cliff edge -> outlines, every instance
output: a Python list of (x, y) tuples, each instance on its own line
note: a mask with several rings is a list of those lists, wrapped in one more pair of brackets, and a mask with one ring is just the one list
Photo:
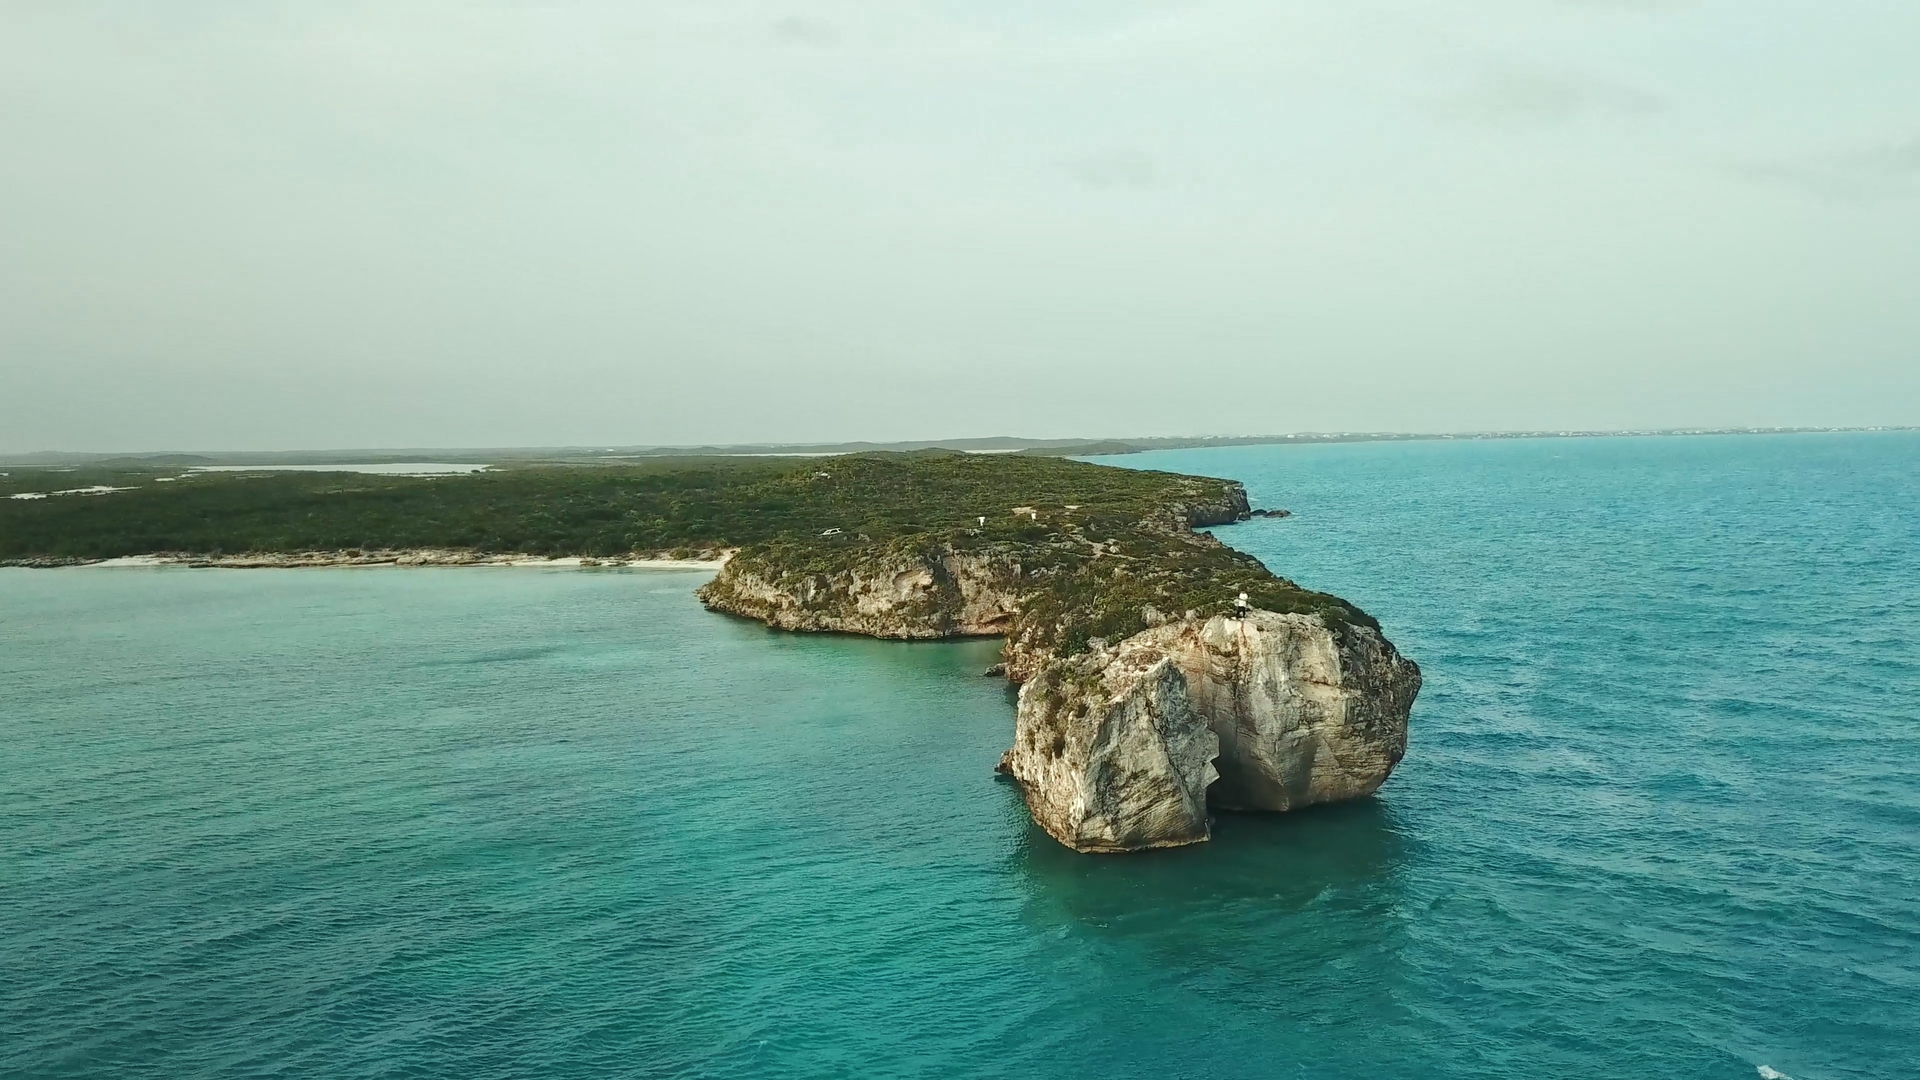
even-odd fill
[(288, 471), (182, 472), (176, 463), (135, 460), (0, 472), (0, 544), (0, 565), (52, 566), (104, 561), (218, 567), (413, 565), (653, 565), (732, 556), (699, 594), (707, 606), (794, 631), (846, 632), (885, 638), (1003, 637), (1003, 673), (1022, 688), (1013, 747), (1002, 760), (1042, 828), (1081, 851), (1124, 851), (1205, 841), (1213, 808), (1281, 810), (1365, 794), (1381, 784), (1404, 752), (1407, 714), (1419, 685), (1418, 668), (1398, 656), (1369, 616), (1338, 597), (1303, 589), (1197, 528), (1254, 518), (1244, 488), (1234, 481), (1035, 455), (930, 451), (799, 458), (697, 456), (515, 464), (443, 477)]
[(1004, 636), (1006, 677), (1021, 685), (1014, 739), (998, 768), (1018, 783), (1036, 823), (1065, 846), (1088, 852), (1124, 852), (1202, 842), (1210, 837), (1210, 809), (1280, 811), (1370, 795), (1405, 754), (1408, 716), (1422, 681), (1417, 664), (1400, 656), (1372, 619), (1337, 597), (1305, 590), (1192, 527), (1244, 519), (1249, 511), (1240, 485), (1220, 481), (1212, 497), (1171, 502), (1122, 522), (1073, 506), (1011, 508), (1025, 531), (1015, 537), (985, 525), (881, 540), (857, 536), (751, 546), (738, 553), (698, 594), (706, 606), (788, 630), (842, 632), (897, 639)]

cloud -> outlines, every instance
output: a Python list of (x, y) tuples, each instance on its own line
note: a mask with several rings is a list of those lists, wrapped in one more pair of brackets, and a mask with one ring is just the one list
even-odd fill
[(790, 16), (777, 20), (772, 27), (772, 35), (775, 41), (784, 45), (811, 47), (830, 47), (839, 43), (840, 35), (834, 24), (823, 19), (801, 16)]
[(1831, 202), (1868, 203), (1920, 195), (1920, 137), (1904, 141), (1841, 153), (1817, 155), (1801, 159), (1754, 160), (1736, 163), (1730, 171), (1752, 182), (1790, 189)]
[[(1908, 282), (1920, 277), (1920, 66), (1910, 62), (1920, 5), (1861, 0), (1736, 5), (1636, 0), (1275, 5), (1246, 0), (1076, 0), (1062, 4), (870, 4), (850, 0), (420, 1), (405, 3), (0, 1), (0, 351), (29, 381), (0, 398), (0, 448), (654, 442), (910, 436), (917, 430), (1143, 431), (1217, 424), (1222, 379), (1279, 427), (1642, 426), (1707, 418), (1888, 423), (1920, 416), (1912, 350), (1920, 325)], [(1672, 395), (1635, 392), (1596, 405), (1511, 376), (1538, 368), (1579, 386), (1632, 386), (1622, 371), (1676, 372)], [(1032, 393), (949, 394), (951, 363), (995, 365), (979, 386), (1020, 379)], [(1824, 414), (1806, 402), (1843, 352), (1857, 368)], [(1200, 354), (1218, 367), (1215, 379), (1168, 385), (1167, 358)], [(1760, 362), (1821, 374), (1767, 389), (1750, 372)], [(726, 410), (686, 408), (717, 384), (729, 388)], [(1757, 413), (1738, 416), (1725, 387), (1750, 390)], [(348, 391), (314, 394), (316, 369)]]
[(1920, 177), (1920, 136), (1904, 143), (1870, 151), (1859, 156), (1857, 163), (1861, 168), (1882, 173), (1894, 177)]
[(1069, 175), (1081, 184), (1094, 190), (1146, 190), (1158, 186), (1160, 178), (1155, 162), (1146, 153), (1130, 148), (1114, 148), (1081, 156), (1068, 162), (1066, 167)]
[(1510, 67), (1491, 72), (1453, 102), (1455, 113), (1470, 119), (1490, 124), (1540, 126), (1564, 126), (1595, 115), (1643, 117), (1663, 112), (1666, 103), (1656, 96), (1631, 87), (1575, 73)]

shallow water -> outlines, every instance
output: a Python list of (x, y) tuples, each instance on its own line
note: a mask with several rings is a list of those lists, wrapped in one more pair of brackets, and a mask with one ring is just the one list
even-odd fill
[(1920, 437), (1863, 435), (1247, 448), (1131, 456), (1116, 463), (1232, 475), (1297, 516), (1219, 530), (1281, 572), (1356, 600), (1426, 669), (1408, 760), (1376, 800), (1286, 817), (1225, 817), (1211, 845), (1127, 858), (1077, 857), (1036, 832), (991, 768), (1012, 727), (1004, 684), (979, 677), (995, 645), (910, 645), (778, 634), (700, 610), (689, 573), (481, 569), (0, 571), (0, 1074), (27, 1076), (664, 1076), (1753, 1077), (1761, 1064), (1799, 1079), (1920, 1076)]

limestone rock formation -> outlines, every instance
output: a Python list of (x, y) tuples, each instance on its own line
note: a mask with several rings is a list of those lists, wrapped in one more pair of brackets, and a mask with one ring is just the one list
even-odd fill
[[(1220, 809), (1280, 811), (1364, 796), (1378, 788), (1405, 753), (1408, 715), (1421, 681), (1418, 669), (1368, 626), (1329, 626), (1316, 616), (1255, 611), (1243, 619), (1224, 616), (1171, 622), (1134, 635), (1115, 647), (1049, 663), (1022, 688), (1014, 743), (1000, 766), (1018, 782), (1037, 823), (1063, 844), (1084, 851), (1114, 851), (1178, 845), (1207, 839), (1206, 803)], [(1218, 752), (1203, 763), (1194, 756), (1204, 751)]]
[(1186, 844), (1208, 839), (1207, 790), (1217, 777), (1213, 763), (1219, 740), (1190, 702), (1186, 679), (1162, 652), (1128, 643), (1115, 652), (1095, 652), (1054, 663), (1021, 687), (1015, 744), (1003, 757), (999, 768), (1020, 783), (1035, 822), (1061, 843), (1084, 852), (1119, 852)]
[[(1303, 589), (1192, 527), (1244, 519), (1251, 512), (1239, 484), (1195, 484), (1173, 500), (1132, 521), (1063, 504), (1046, 519), (1032, 506), (1022, 535), (969, 528), (880, 540), (837, 532), (814, 543), (769, 543), (740, 550), (698, 594), (705, 605), (789, 630), (846, 632), (894, 639), (1005, 636), (1000, 673), (1021, 686), (1014, 739), (999, 768), (1018, 782), (1035, 821), (1056, 840), (1079, 851), (1116, 852), (1189, 844), (1209, 839), (1209, 809), (1280, 811), (1364, 796), (1377, 789), (1405, 754), (1409, 711), (1422, 681), (1417, 666), (1399, 655), (1367, 615), (1340, 599)], [(1237, 601), (1251, 601), (1249, 614), (1229, 614)]]
[(753, 551), (736, 556), (697, 594), (708, 607), (759, 620), (780, 629), (853, 633), (883, 638), (912, 639), (1003, 635), (1017, 612), (1023, 568), (1011, 554), (995, 551), (957, 551), (943, 545), (921, 549), (883, 552), (824, 568), (797, 567)]
[(1422, 682), (1418, 666), (1398, 654), (1378, 631), (1363, 625), (1329, 626), (1317, 616), (1255, 611), (1245, 618), (1223, 616), (1173, 623), (1146, 631), (1128, 643), (1165, 653), (1185, 676), (1193, 706), (1220, 738), (1219, 781), (1212, 792), (1214, 805), (1220, 809), (1285, 810), (1361, 797), (1376, 791), (1405, 754), (1409, 712)]

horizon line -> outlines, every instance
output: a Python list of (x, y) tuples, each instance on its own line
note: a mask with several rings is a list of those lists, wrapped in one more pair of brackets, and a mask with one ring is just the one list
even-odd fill
[(541, 460), (555, 455), (612, 462), (624, 457), (821, 455), (946, 449), (964, 452), (998, 452), (1045, 451), (1086, 456), (1231, 445), (1265, 445), (1307, 442), (1338, 442), (1708, 436), (1906, 431), (1920, 430), (1920, 425), (1752, 426), (1581, 429), (1573, 428), (1493, 429), (1444, 432), (1352, 431), (1308, 431), (1257, 435), (1237, 434), (1060, 438), (1027, 438), (1005, 435), (907, 440), (844, 440), (840, 441), (516, 446), (436, 446), (253, 450), (177, 449), (127, 451), (79, 451), (45, 450), (0, 453), (0, 464), (23, 466), (182, 457), (236, 458), (353, 457), (398, 459), (408, 455), (433, 454), (458, 457), (502, 456), (517, 460)]

